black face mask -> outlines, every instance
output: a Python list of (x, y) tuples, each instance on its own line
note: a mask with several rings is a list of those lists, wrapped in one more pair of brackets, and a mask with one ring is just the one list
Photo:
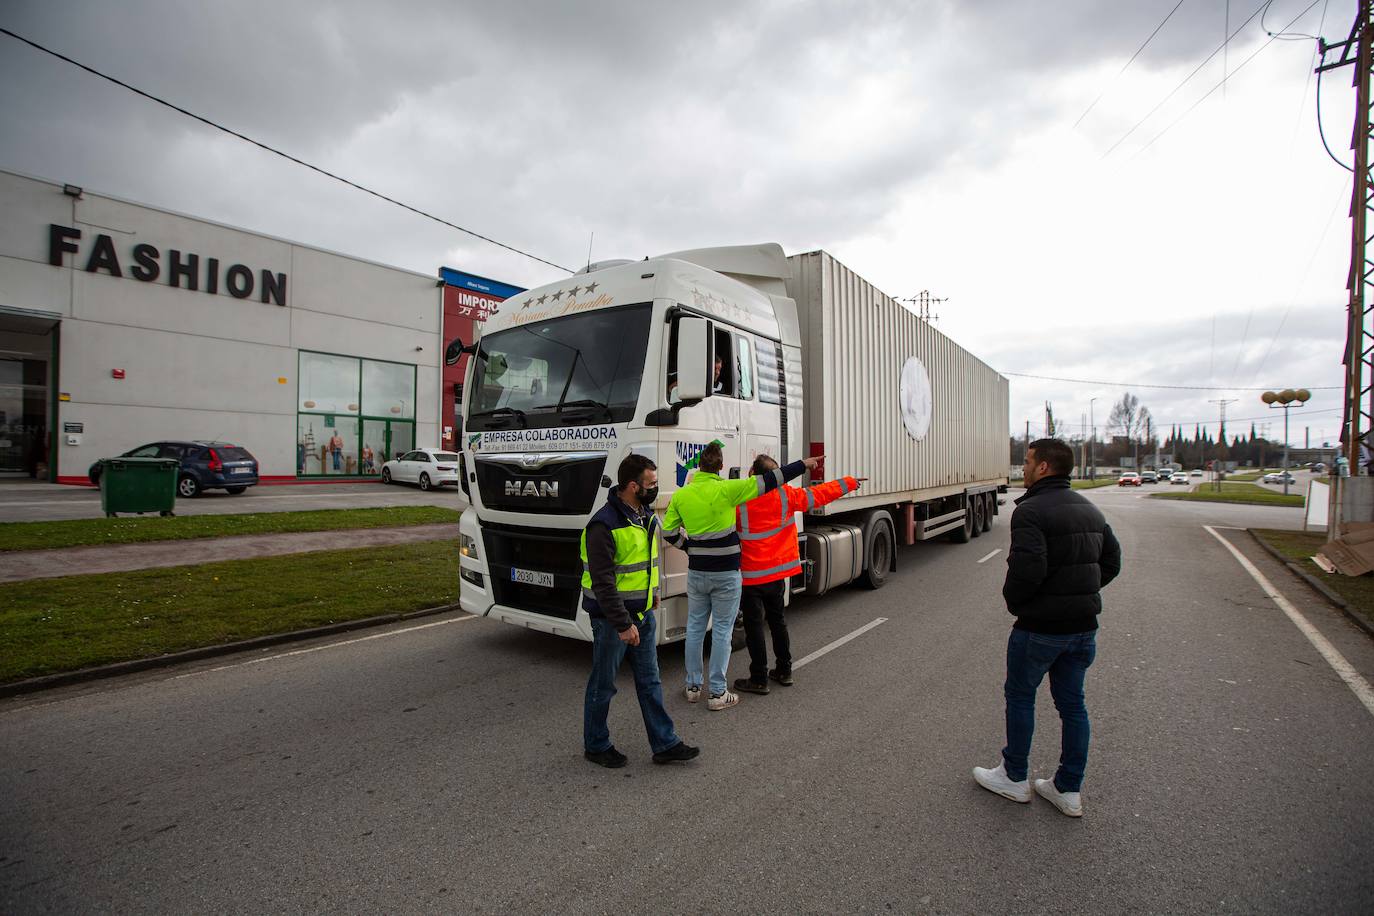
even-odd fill
[(659, 487), (655, 487), (646, 489), (641, 485), (639, 488), (639, 500), (642, 506), (647, 508), (652, 506), (659, 494)]

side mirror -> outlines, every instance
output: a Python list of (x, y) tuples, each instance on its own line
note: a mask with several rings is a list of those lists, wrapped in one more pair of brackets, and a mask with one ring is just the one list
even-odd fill
[(446, 349), (444, 359), (445, 365), (451, 366), (456, 364), (467, 349), (464, 346), (461, 338), (454, 338), (449, 344)]
[(677, 395), (681, 402), (698, 401), (709, 395), (710, 364), (710, 326), (706, 319), (690, 316), (679, 317), (676, 351), (677, 381)]

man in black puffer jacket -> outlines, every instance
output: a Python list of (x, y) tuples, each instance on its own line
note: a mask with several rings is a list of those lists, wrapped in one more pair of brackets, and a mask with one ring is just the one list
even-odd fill
[(1083, 689), (1086, 671), (1094, 660), (1097, 617), (1102, 608), (1100, 589), (1117, 576), (1121, 567), (1120, 545), (1098, 508), (1069, 487), (1074, 453), (1059, 439), (1041, 439), (1029, 445), (1023, 473), (1027, 491), (1019, 500), (1011, 521), (1011, 544), (1003, 593), (1009, 612), (1017, 617), (1007, 648), (1007, 675), (1005, 683), (1007, 745), (1002, 752), (1003, 762), (994, 769), (975, 767), (972, 775), (981, 786), (1014, 801), (1029, 802), (1028, 758), (1034, 729), (1035, 694), (1046, 672), (1063, 727), (1060, 765), (1053, 780), (1035, 779), (1035, 790), (1069, 817), (1082, 815), (1081, 786), (1086, 765), (1090, 730)]

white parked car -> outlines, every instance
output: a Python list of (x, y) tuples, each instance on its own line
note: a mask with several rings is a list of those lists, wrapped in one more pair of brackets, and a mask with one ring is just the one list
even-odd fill
[(1204, 471), (1201, 469), (1194, 469), (1189, 472), (1188, 476), (1193, 477), (1197, 477), (1199, 478), (1204, 476)]
[(421, 490), (428, 490), (433, 487), (447, 485), (459, 486), (459, 455), (455, 452), (431, 448), (423, 448), (408, 452), (382, 465), (381, 478), (383, 483), (401, 482), (417, 484)]
[(1273, 472), (1263, 476), (1262, 482), (1268, 484), (1280, 484), (1284, 483), (1286, 479), (1289, 484), (1294, 483), (1296, 479), (1290, 472)]

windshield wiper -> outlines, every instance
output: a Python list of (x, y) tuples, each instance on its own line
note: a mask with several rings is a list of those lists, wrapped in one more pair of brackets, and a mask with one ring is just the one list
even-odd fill
[(495, 408), (491, 410), (477, 412), (470, 415), (469, 419), (476, 419), (486, 417), (492, 417), (494, 418), (498, 416), (514, 418), (523, 425), (527, 425), (525, 412), (519, 409), (507, 406)]
[(580, 400), (567, 401), (562, 404), (559, 413), (571, 409), (592, 409), (604, 412), (608, 417), (612, 412), (607, 404), (593, 399), (578, 399)]
[(609, 415), (611, 411), (607, 404), (593, 399), (580, 399), (556, 404), (545, 404), (534, 407), (530, 410), (550, 410), (561, 413), (569, 409), (597, 409)]

